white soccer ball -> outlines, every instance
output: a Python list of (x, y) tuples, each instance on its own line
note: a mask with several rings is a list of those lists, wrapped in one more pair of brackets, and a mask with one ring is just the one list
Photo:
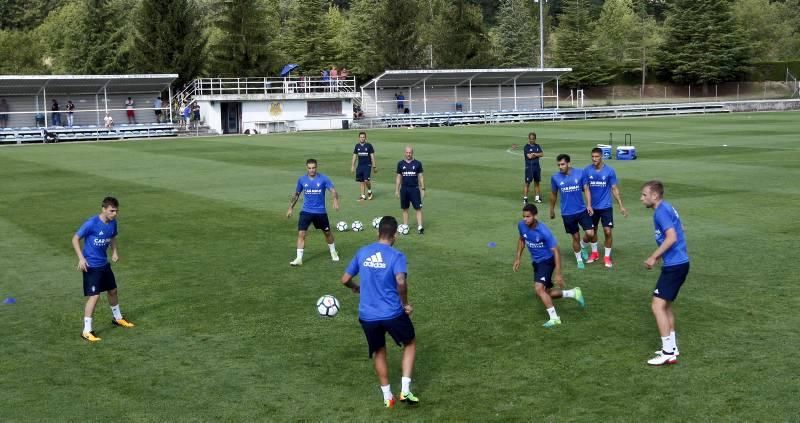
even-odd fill
[(376, 229), (378, 229), (381, 221), (382, 217), (375, 217), (372, 221), (372, 226)]
[(400, 224), (399, 226), (398, 224), (397, 232), (403, 235), (407, 235), (409, 232), (409, 226), (406, 224)]
[(346, 222), (342, 221), (341, 221), (336, 224), (336, 226), (337, 230), (341, 232), (347, 231), (348, 229), (348, 225)]
[(364, 226), (362, 222), (357, 220), (355, 221), (353, 221), (351, 225), (353, 231), (357, 231), (355, 232), (362, 231), (364, 228)]
[(324, 295), (319, 298), (316, 304), (319, 315), (325, 317), (334, 317), (338, 312), (340, 308), (340, 305), (338, 301), (334, 296), (330, 295)]

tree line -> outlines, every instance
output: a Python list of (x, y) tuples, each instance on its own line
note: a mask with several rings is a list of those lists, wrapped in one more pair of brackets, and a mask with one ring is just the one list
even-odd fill
[(545, 67), (573, 67), (563, 83), (569, 87), (605, 85), (625, 75), (630, 80), (652, 74), (661, 81), (705, 85), (744, 78), (753, 63), (800, 59), (800, 0), (542, 0), (544, 21), (541, 29), (538, 0), (27, 0), (0, 0), (0, 74), (66, 74), (179, 73), (178, 86), (196, 77), (240, 77), (274, 75), (287, 63), (300, 64), (300, 71), (313, 76), (331, 66), (346, 67), (362, 81), (390, 69), (539, 67), (540, 31), (544, 34)]

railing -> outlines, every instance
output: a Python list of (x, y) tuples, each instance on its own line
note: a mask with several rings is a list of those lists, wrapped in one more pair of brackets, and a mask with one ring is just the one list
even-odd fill
[(199, 95), (203, 96), (224, 95), (261, 95), (307, 93), (321, 93), (354, 92), (356, 88), (356, 82), (354, 77), (332, 79), (319, 77), (298, 77), (232, 78), (205, 78), (197, 79), (183, 90), (182, 94), (193, 97)]

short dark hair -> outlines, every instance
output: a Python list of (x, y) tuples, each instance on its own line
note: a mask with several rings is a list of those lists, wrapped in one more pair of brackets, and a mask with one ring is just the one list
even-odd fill
[(528, 137), (529, 139), (532, 135), (534, 139), (534, 141), (537, 137), (537, 136), (535, 132), (529, 132)]
[(602, 155), (602, 149), (598, 147), (596, 147), (591, 150), (591, 154), (598, 153)]
[(106, 208), (110, 206), (117, 208), (119, 207), (119, 203), (117, 199), (114, 197), (108, 196), (103, 199), (102, 204), (102, 208)]
[(534, 204), (530, 203), (529, 203), (525, 205), (522, 210), (524, 212), (529, 212), (534, 215), (537, 215), (538, 213), (538, 209)]
[(646, 186), (650, 191), (658, 194), (659, 198), (663, 198), (664, 188), (663, 183), (658, 180), (651, 180), (644, 183), (642, 187), (644, 189)]
[(392, 216), (385, 216), (380, 220), (379, 227), (379, 238), (383, 239), (387, 239), (392, 237), (397, 232), (398, 224), (396, 218)]
[(559, 154), (556, 159), (558, 163), (559, 162), (563, 160), (564, 160), (568, 163), (570, 163), (571, 159), (569, 155), (564, 153), (561, 154)]
[(306, 165), (311, 164), (317, 165), (317, 161), (318, 160), (311, 158), (306, 161)]
[(362, 135), (364, 135), (366, 137), (367, 135), (365, 131), (362, 131), (358, 133), (359, 137)]

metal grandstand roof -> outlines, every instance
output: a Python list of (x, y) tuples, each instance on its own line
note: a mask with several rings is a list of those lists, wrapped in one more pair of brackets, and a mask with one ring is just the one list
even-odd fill
[(507, 69), (459, 69), (437, 70), (389, 70), (380, 75), (363, 85), (362, 89), (377, 85), (390, 88), (413, 87), (424, 83), (429, 86), (460, 86), (468, 83), (474, 86), (488, 86), (512, 84), (521, 85), (543, 84), (556, 79), (562, 75), (572, 71), (572, 68), (509, 68)]
[(50, 94), (93, 94), (102, 93), (104, 89), (108, 92), (121, 93), (144, 93), (159, 92), (167, 89), (174, 80), (178, 78), (178, 74), (137, 74), (135, 75), (0, 75), (0, 95), (35, 95), (45, 90)]

